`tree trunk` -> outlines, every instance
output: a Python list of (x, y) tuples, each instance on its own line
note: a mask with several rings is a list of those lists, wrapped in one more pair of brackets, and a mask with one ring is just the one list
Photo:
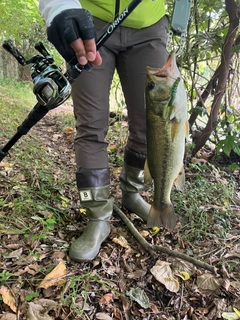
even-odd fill
[[(230, 23), (227, 35), (222, 49), (221, 62), (215, 73), (215, 76), (218, 76), (218, 80), (215, 93), (210, 115), (206, 126), (203, 130), (200, 136), (196, 139), (195, 146), (192, 151), (192, 155), (194, 155), (202, 148), (209, 138), (216, 125), (217, 120), (222, 99), (225, 92), (226, 84), (228, 77), (231, 58), (231, 51), (238, 28), (239, 24), (240, 9), (237, 6), (234, 0), (225, 0), (226, 10), (229, 16)], [(213, 86), (211, 82), (204, 92), (205, 94), (202, 100), (206, 100), (205, 96), (208, 96), (209, 92), (209, 86)], [(191, 122), (192, 124), (194, 119), (192, 116)]]

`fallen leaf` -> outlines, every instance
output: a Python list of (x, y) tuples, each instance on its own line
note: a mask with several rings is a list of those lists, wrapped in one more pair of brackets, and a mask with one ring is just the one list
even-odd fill
[(54, 318), (48, 315), (48, 309), (46, 312), (42, 306), (43, 305), (31, 302), (28, 305), (28, 312), (27, 310), (28, 318), (26, 319), (31, 320), (54, 320)]
[(150, 234), (149, 231), (145, 230), (142, 230), (139, 232), (143, 238), (147, 238), (149, 235)]
[(169, 291), (173, 292), (177, 292), (179, 289), (179, 283), (177, 279), (175, 278), (168, 262), (166, 262), (158, 260), (155, 265), (150, 270), (153, 275), (156, 279), (158, 281), (164, 285)]
[(0, 317), (1, 320), (17, 320), (17, 318), (15, 314), (10, 313), (6, 313)]
[(190, 277), (189, 273), (182, 271), (181, 271), (175, 275), (181, 278), (185, 281), (190, 279)]
[(151, 304), (150, 308), (154, 314), (159, 314), (160, 312), (158, 308), (155, 304)]
[(222, 318), (229, 320), (236, 320), (240, 319), (235, 312), (225, 312), (223, 313), (222, 314)]
[(240, 286), (240, 281), (231, 281), (230, 284), (233, 288), (239, 288)]
[(24, 269), (19, 269), (18, 271), (14, 273), (15, 276), (19, 276), (25, 273), (30, 273), (28, 274), (34, 275), (39, 272), (39, 270), (40, 268), (38, 264), (31, 264), (27, 265)]
[(138, 287), (134, 288), (131, 288), (128, 292), (127, 290), (126, 295), (130, 297), (131, 299), (132, 300), (137, 302), (141, 307), (145, 309), (150, 307), (150, 304), (149, 299), (144, 290), (143, 290)]
[(112, 239), (113, 242), (120, 245), (121, 246), (127, 249), (131, 248), (130, 247), (127, 241), (123, 236), (119, 236), (117, 239), (116, 237)]
[(96, 319), (101, 320), (113, 320), (112, 317), (111, 317), (107, 314), (100, 312), (98, 313), (96, 313)]
[(172, 262), (171, 266), (172, 270), (176, 271), (177, 273), (182, 272), (180, 273), (185, 272), (189, 274), (189, 276), (193, 275), (195, 273), (196, 267), (190, 263), (186, 261), (176, 259)]
[(113, 308), (114, 318), (117, 320), (123, 320), (123, 316), (122, 313), (119, 308)]
[(62, 196), (59, 197), (61, 198), (63, 202), (69, 203), (70, 201), (70, 199), (66, 197)]
[(113, 298), (113, 294), (112, 293), (108, 293), (104, 295), (99, 301), (100, 304), (105, 305), (109, 303)]
[(240, 318), (240, 311), (238, 309), (234, 308), (233, 309), (235, 313), (236, 313), (239, 318)]
[(10, 307), (12, 311), (16, 312), (17, 311), (16, 302), (14, 297), (11, 292), (7, 287), (3, 286), (1, 286), (0, 289), (0, 294), (2, 295), (2, 299), (5, 304), (6, 304)]
[(58, 265), (44, 278), (38, 286), (38, 288), (43, 288), (47, 289), (48, 287), (55, 286), (60, 286), (65, 283), (65, 279), (62, 279), (66, 274), (67, 273), (65, 263), (62, 261), (60, 261)]
[(64, 129), (64, 133), (68, 135), (73, 133), (74, 132), (74, 128), (70, 127), (68, 127)]
[(206, 273), (202, 275), (197, 277), (197, 284), (198, 288), (205, 290), (209, 290), (213, 291), (219, 288), (220, 286), (220, 280), (213, 275), (209, 273)]
[(33, 302), (29, 302), (28, 305), (28, 320), (54, 320), (54, 318), (48, 315), (49, 311), (55, 310), (60, 307), (59, 306), (58, 303), (52, 300), (48, 299), (38, 299)]
[(157, 227), (153, 227), (150, 231), (152, 235), (153, 235), (157, 234), (160, 230), (161, 229)]
[(132, 279), (138, 279), (146, 274), (146, 270), (143, 270), (140, 269), (136, 270), (132, 272), (127, 275), (127, 278)]
[(117, 148), (117, 146), (115, 145), (110, 145), (112, 146), (108, 146), (107, 150), (110, 151), (116, 150)]
[(4, 257), (8, 259), (13, 258), (19, 258), (19, 256), (21, 256), (23, 249), (24, 248), (20, 248), (18, 249), (13, 251), (8, 255), (6, 257)]

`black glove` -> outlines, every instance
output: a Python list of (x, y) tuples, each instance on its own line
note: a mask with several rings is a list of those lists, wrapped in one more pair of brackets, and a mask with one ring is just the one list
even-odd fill
[(65, 10), (56, 16), (54, 18), (50, 25), (47, 29), (47, 33), (48, 39), (55, 47), (64, 59), (72, 65), (77, 64), (77, 59), (74, 50), (70, 47), (70, 43), (71, 43), (79, 38), (86, 40), (95, 38), (95, 30), (94, 25), (93, 18), (91, 14), (88, 10), (79, 8), (81, 9), (71, 9)]

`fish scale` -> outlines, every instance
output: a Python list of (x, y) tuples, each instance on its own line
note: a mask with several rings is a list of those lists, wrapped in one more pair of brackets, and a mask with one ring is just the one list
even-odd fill
[(177, 67), (174, 53), (171, 53), (164, 67), (160, 69), (156, 69), (147, 67), (146, 86), (145, 96), (146, 102), (147, 136), (147, 160), (145, 166), (145, 181), (154, 180), (154, 193), (153, 200), (147, 224), (148, 227), (156, 227), (164, 226), (169, 229), (174, 228), (177, 221), (173, 206), (170, 198), (172, 189), (174, 182), (178, 189), (183, 190), (184, 186), (185, 178), (183, 167), (183, 160), (185, 148), (185, 140), (188, 133), (187, 106), (187, 101), (186, 94), (181, 77), (180, 72)]

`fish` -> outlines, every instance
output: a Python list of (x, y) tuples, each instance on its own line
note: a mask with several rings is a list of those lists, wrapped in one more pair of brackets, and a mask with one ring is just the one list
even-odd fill
[(185, 148), (186, 140), (189, 133), (187, 95), (180, 72), (177, 66), (175, 53), (171, 51), (163, 68), (156, 68), (146, 67), (145, 94), (146, 117), (147, 129), (146, 133), (147, 143), (147, 158), (144, 169), (145, 177), (144, 175), (145, 182), (153, 181), (154, 188), (153, 191), (153, 200), (150, 210), (147, 223), (148, 228), (163, 226), (168, 229), (174, 229), (177, 223), (177, 216), (170, 198), (173, 185), (179, 190), (183, 191), (185, 183), (184, 161)]

